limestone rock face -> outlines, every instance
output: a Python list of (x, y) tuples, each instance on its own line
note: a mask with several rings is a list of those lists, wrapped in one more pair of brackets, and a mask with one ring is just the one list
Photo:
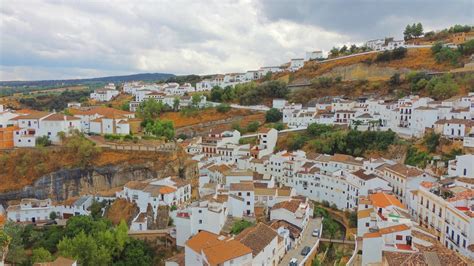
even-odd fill
[(0, 193), (0, 203), (4, 204), (10, 200), (15, 200), (23, 198), (36, 198), (41, 199), (50, 198), (56, 201), (62, 201), (72, 197), (87, 193), (92, 194), (99, 191), (104, 191), (121, 186), (130, 181), (139, 181), (154, 178), (162, 178), (168, 176), (180, 176), (187, 179), (193, 179), (197, 178), (197, 165), (174, 155), (164, 158), (157, 160), (149, 160), (131, 163), (127, 162), (115, 165), (95, 166), (88, 168), (79, 168), (63, 169), (44, 175), (39, 178), (31, 185), (18, 190), (9, 191), (4, 193)]

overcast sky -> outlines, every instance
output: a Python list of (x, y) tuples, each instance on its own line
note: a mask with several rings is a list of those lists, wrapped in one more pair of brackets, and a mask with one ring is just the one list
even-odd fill
[(371, 1), (314, 0), (302, 1), (267, 0), (255, 1), (196, 1), (192, 0), (156, 1), (72, 1), (0, 0), (0, 80), (32, 80), (95, 77), (111, 75), (157, 72), (180, 74), (203, 74), (246, 71), (266, 65), (279, 65), (294, 57), (303, 57), (305, 51), (321, 49), (326, 52), (332, 47), (352, 43), (361, 43), (369, 39), (390, 36), (401, 38), (403, 30), (407, 23), (422, 22), (426, 31), (443, 28), (455, 24), (474, 24), (474, 0), (424, 1), (420, 0), (392, 1), (375, 0)]

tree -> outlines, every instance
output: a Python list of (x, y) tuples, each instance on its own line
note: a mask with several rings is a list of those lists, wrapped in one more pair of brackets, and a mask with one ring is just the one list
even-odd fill
[(211, 101), (217, 102), (221, 102), (222, 100), (223, 89), (222, 88), (218, 86), (215, 86), (211, 89), (210, 96)]
[(57, 219), (57, 215), (56, 212), (52, 211), (51, 213), (50, 211), (49, 218), (51, 220), (56, 220)]
[(166, 106), (160, 101), (156, 101), (156, 100), (150, 98), (142, 102), (138, 107), (137, 112), (137, 116), (141, 118), (145, 121), (148, 120), (152, 120), (158, 118), (160, 114), (166, 110)]
[(180, 99), (177, 97), (175, 97), (173, 101), (173, 109), (175, 112), (179, 110), (180, 103)]
[(398, 73), (396, 73), (392, 75), (389, 81), (390, 85), (399, 85), (401, 82), (400, 78), (400, 74)]
[(102, 217), (102, 207), (103, 207), (101, 203), (95, 200), (94, 199), (90, 207), (90, 212), (93, 219), (97, 219), (101, 217)]
[(79, 166), (84, 167), (90, 165), (100, 152), (100, 148), (96, 147), (95, 143), (89, 140), (80, 132), (76, 130), (70, 133), (70, 136), (66, 137), (65, 135), (59, 135), (63, 143), (63, 149), (68, 150), (68, 154), (74, 154), (75, 157), (80, 159), (78, 165)]
[(330, 55), (333, 57), (335, 57), (339, 56), (339, 49), (337, 47), (333, 47), (330, 51)]
[(439, 52), (435, 54), (435, 59), (437, 62), (438, 63), (448, 62), (452, 65), (454, 66), (458, 64), (459, 56), (460, 58), (460, 53), (458, 50), (454, 50), (448, 47), (443, 47)]
[(414, 37), (416, 37), (417, 38), (422, 36), (423, 34), (423, 27), (421, 23), (419, 21), (414, 28), (413, 33)]
[(194, 94), (191, 99), (192, 103), (193, 108), (194, 107), (198, 107), (200, 102), (201, 102), (201, 95), (199, 94)]
[(169, 120), (154, 120), (156, 121), (151, 121), (146, 124), (145, 127), (145, 132), (154, 136), (159, 137), (164, 137), (169, 140), (173, 139), (175, 135), (174, 126), (173, 127), (173, 122)]
[(9, 241), (8, 251), (6, 261), (18, 264), (25, 262), (27, 258), (24, 245), (22, 239), (22, 227), (12, 222), (7, 222), (4, 226), (3, 231), (6, 236), (2, 236), (3, 242), (10, 240)]
[(464, 55), (470, 55), (474, 53), (474, 39), (468, 41), (463, 44), (460, 45), (458, 49), (460, 53), (462, 53)]
[(283, 130), (284, 128), (285, 130), (285, 125), (283, 123), (279, 122), (273, 124), (273, 128), (279, 131)]
[(267, 123), (277, 122), (282, 119), (283, 115), (282, 114), (279, 110), (275, 108), (272, 108), (266, 112), (266, 114), (265, 118)]
[(430, 96), (431, 96), (438, 100), (446, 99), (455, 95), (456, 95), (459, 90), (459, 86), (455, 83), (452, 77), (452, 75), (448, 74), (444, 74), (443, 76), (437, 77), (432, 78), (428, 83), (426, 87)]
[(441, 42), (436, 42), (431, 48), (432, 54), (435, 55), (440, 52), (443, 47), (443, 43)]
[(435, 152), (437, 148), (440, 143), (440, 134), (435, 134), (437, 133), (430, 132), (424, 136), (423, 142), (428, 149), (429, 152), (431, 153)]
[(126, 111), (130, 111), (130, 101), (127, 101), (123, 103), (122, 104), (120, 107), (121, 110)]
[(339, 229), (339, 227), (336, 221), (329, 217), (323, 219), (323, 231), (327, 232), (331, 239), (334, 237)]
[(254, 121), (250, 123), (247, 126), (247, 132), (253, 132), (257, 131), (260, 125), (260, 123), (256, 121)]
[(217, 111), (221, 113), (227, 113), (231, 109), (230, 105), (226, 104), (222, 103), (224, 104), (219, 104), (216, 108)]
[(130, 239), (130, 240), (126, 245), (119, 259), (114, 265), (120, 266), (139, 265), (152, 265), (153, 263), (152, 258), (153, 260), (153, 252), (149, 246), (145, 242), (134, 239)]
[(339, 53), (342, 54), (346, 53), (348, 48), (346, 47), (348, 46), (344, 45), (340, 48)]
[(40, 247), (41, 248), (33, 249), (31, 259), (32, 263), (40, 263), (49, 262), (53, 261), (53, 257), (49, 251), (44, 248)]
[(85, 234), (82, 230), (78, 235), (73, 238), (65, 238), (59, 242), (58, 246), (58, 250), (60, 255), (65, 257), (69, 257), (77, 259), (80, 264), (85, 266), (102, 265), (108, 265), (111, 263), (112, 259), (110, 252), (103, 246), (99, 246), (96, 240), (93, 236)]
[(334, 130), (333, 126), (329, 125), (313, 123), (314, 124), (310, 124), (307, 128), (307, 131), (310, 135), (315, 137), (320, 136), (328, 132), (330, 132), (334, 131)]
[(414, 29), (408, 24), (406, 27), (404, 33), (403, 31), (404, 39), (404, 40), (408, 40), (413, 38), (413, 33)]
[(44, 135), (46, 136), (41, 136), (36, 138), (36, 146), (43, 147), (49, 146), (51, 145), (51, 141), (48, 136)]

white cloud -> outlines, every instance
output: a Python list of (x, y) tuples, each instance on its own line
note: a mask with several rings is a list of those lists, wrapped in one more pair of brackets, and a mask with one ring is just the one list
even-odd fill
[(88, 1), (84, 2), (60, 1), (3, 1), (2, 6), (0, 24), (0, 32), (2, 39), (0, 46), (0, 80), (81, 78), (85, 75), (102, 75), (145, 72), (163, 72), (179, 74), (201, 74), (240, 71), (255, 69), (268, 64), (274, 65), (286, 62), (292, 57), (304, 55), (305, 50), (320, 49), (328, 49), (335, 43), (348, 42), (348, 37), (309, 25), (303, 25), (288, 21), (267, 21), (261, 18), (255, 4), (250, 1), (171, 1), (167, 2), (129, 1)]
[[(265, 16), (265, 7), (257, 2), (244, 0), (238, 1), (105, 1), (47, 1), (21, 0), (19, 1), (2, 1), (0, 12), (0, 80), (79, 78), (89, 75), (96, 76), (144, 72), (162, 72), (178, 74), (203, 74), (242, 71), (259, 68), (264, 65), (274, 65), (284, 63), (293, 57), (302, 57), (305, 51), (319, 49), (327, 51), (333, 46), (345, 44), (354, 40), (347, 34), (325, 28), (317, 23), (308, 23), (290, 18), (270, 19)], [(387, 18), (388, 23), (400, 23), (397, 17)]]

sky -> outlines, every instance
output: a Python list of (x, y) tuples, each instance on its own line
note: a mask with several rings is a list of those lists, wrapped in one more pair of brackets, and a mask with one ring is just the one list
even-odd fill
[(74, 1), (46, 0), (42, 1), (28, 0), (0, 0), (0, 80), (30, 80), (83, 78), (142, 73), (205, 74), (240, 72), (257, 69), (262, 66), (279, 65), (297, 57), (304, 57), (305, 51), (320, 50), (327, 52), (334, 46), (354, 43), (361, 44), (370, 39), (392, 36), (402, 39), (402, 33), (407, 23), (422, 22), (425, 31), (441, 29), (456, 24), (474, 24), (474, 0), (397, 0), (344, 0), (292, 0), (248, 0), (234, 1), (218, 0), (130, 1), (118, 0)]

